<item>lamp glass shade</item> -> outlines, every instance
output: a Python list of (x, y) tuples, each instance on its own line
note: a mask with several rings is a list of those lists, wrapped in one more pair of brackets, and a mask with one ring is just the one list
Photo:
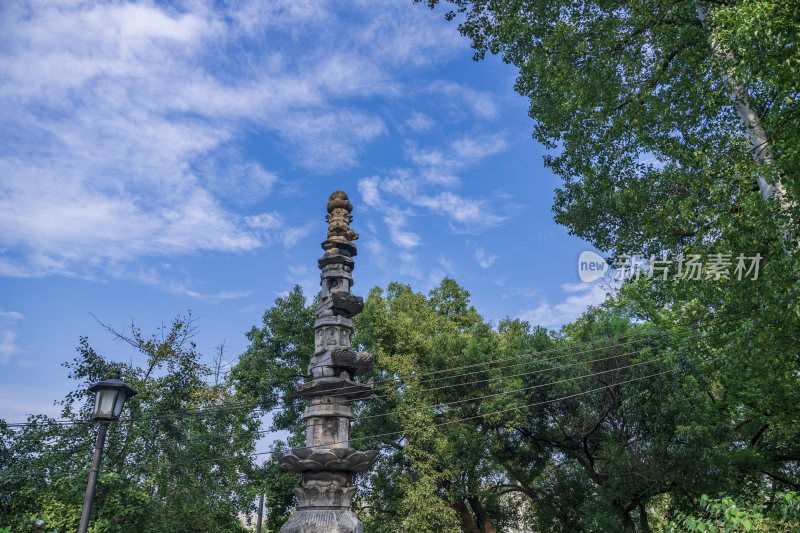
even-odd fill
[(114, 406), (118, 391), (113, 389), (104, 389), (97, 392), (95, 416), (99, 418), (113, 418)]
[(119, 373), (116, 373), (113, 378), (94, 384), (88, 390), (96, 394), (95, 400), (94, 421), (114, 421), (119, 418), (123, 409), (126, 400), (136, 395), (137, 391), (124, 383), (119, 378)]
[(120, 415), (127, 397), (127, 393), (123, 390), (120, 390), (116, 396), (114, 404), (113, 413), (113, 418), (118, 418)]

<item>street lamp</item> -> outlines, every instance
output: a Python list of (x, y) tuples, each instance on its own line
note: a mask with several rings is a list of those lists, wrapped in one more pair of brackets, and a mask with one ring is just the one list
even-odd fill
[(86, 533), (93, 502), (106, 434), (110, 423), (118, 420), (122, 411), (124, 404), (127, 399), (136, 395), (138, 392), (120, 380), (120, 373), (116, 372), (112, 378), (98, 383), (90, 387), (88, 391), (96, 393), (94, 411), (92, 420), (100, 425), (95, 445), (93, 459), (82, 512), (78, 533)]

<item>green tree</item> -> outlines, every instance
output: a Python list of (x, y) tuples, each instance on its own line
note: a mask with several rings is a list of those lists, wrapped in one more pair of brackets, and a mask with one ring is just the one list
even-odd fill
[(459, 378), (440, 374), (445, 379), (406, 379), (398, 388), (397, 377), (418, 373), (442, 372), (451, 367), (488, 361), (499, 351), (499, 338), (469, 302), (469, 293), (447, 277), (426, 296), (405, 285), (391, 283), (384, 292), (376, 288), (369, 293), (363, 313), (357, 316), (355, 342), (375, 355), (375, 376), (386, 384), (378, 388), (376, 399), (364, 404), (357, 415), (364, 418), (354, 429), (355, 437), (403, 431), (384, 439), (366, 440), (363, 445), (381, 450), (380, 462), (374, 472), (364, 475), (371, 512), (365, 518), (365, 526), (376, 531), (459, 531), (495, 533), (513, 520), (513, 511), (508, 500), (503, 500), (497, 486), (503, 482), (502, 471), (487, 452), (484, 438), (470, 426), (456, 425), (436, 428), (436, 424), (451, 419), (475, 415), (479, 407), (473, 401), (439, 411), (431, 406), (447, 404), (478, 393), (484, 388), (461, 381), (463, 385), (443, 389), (442, 384), (459, 385)]
[(44, 416), (31, 416), (26, 427), (14, 429), (0, 423), (0, 463), (4, 467), (0, 479), (0, 521), (23, 531), (32, 529), (35, 520), (44, 519), (48, 527), (64, 531), (77, 529), (95, 436), (95, 426), (88, 424), (94, 401), (87, 388), (117, 371), (139, 393), (127, 402), (123, 418), (109, 427), (104, 460), (97, 490), (90, 530), (96, 532), (223, 532), (244, 531), (238, 515), (251, 509), (254, 494), (247, 477), (254, 469), (249, 454), (253, 452), (260, 422), (250, 409), (242, 409), (237, 403), (240, 399), (231, 381), (216, 374), (202, 359), (191, 339), (194, 329), (189, 317), (180, 317), (149, 337), (133, 325), (129, 334), (115, 334), (135, 349), (130, 364), (112, 363), (95, 352), (86, 338), (81, 338), (77, 357), (65, 365), (78, 386), (62, 403), (62, 418), (71, 423), (58, 424)]
[(704, 495), (701, 499), (701, 516), (694, 516), (679, 512), (669, 526), (670, 533), (697, 532), (757, 532), (786, 533), (798, 531), (800, 527), (799, 497), (797, 492), (788, 492), (773, 495), (772, 500), (765, 503), (738, 503), (729, 497), (709, 498)]
[[(800, 327), (800, 254), (797, 250), (800, 182), (800, 111), (796, 103), (800, 76), (800, 5), (778, 0), (669, 1), (599, 0), (452, 0), (448, 18), (457, 19), (462, 33), (472, 41), (478, 60), (489, 52), (520, 69), (515, 88), (529, 100), (535, 138), (552, 151), (544, 160), (563, 181), (554, 199), (555, 220), (614, 258), (627, 254), (672, 259), (672, 275), (626, 283), (618, 300), (635, 318), (668, 328), (688, 324), (711, 313), (731, 320), (696, 330), (712, 334), (693, 354), (697, 361), (713, 357), (704, 374), (705, 395), (728, 417), (728, 441), (742, 444), (728, 447), (726, 479), (736, 483), (740, 492), (797, 489), (800, 482), (795, 465), (800, 458), (797, 429), (800, 425), (797, 346)], [(696, 279), (674, 279), (679, 255), (697, 255), (704, 267)], [(758, 275), (736, 275), (737, 255), (760, 258)], [(730, 276), (716, 276), (707, 267), (716, 260), (730, 261)], [(780, 199), (765, 192), (771, 185), (783, 190)]]
[[(276, 299), (273, 306), (265, 311), (261, 328), (253, 326), (246, 336), (251, 343), (231, 370), (231, 379), (241, 395), (251, 399), (252, 404), (270, 413), (272, 418), (268, 431), (289, 431), (289, 437), (286, 442), (275, 442), (274, 450), (305, 446), (305, 427), (302, 416), (306, 403), (296, 395), (297, 386), (303, 382), (306, 370), (314, 351), (313, 308), (307, 305), (301, 288), (298, 284), (287, 294)], [(288, 520), (296, 502), (293, 491), (300, 483), (300, 476), (286, 471), (276, 462), (269, 461), (257, 482), (258, 489), (266, 494), (266, 505), (270, 510), (267, 520), (267, 526), (271, 530), (277, 530)]]
[[(713, 359), (736, 360), (729, 347), (716, 342), (743, 318), (698, 313), (688, 324), (662, 312), (655, 323), (643, 322), (638, 297), (607, 302), (556, 333), (516, 320), (504, 319), (493, 329), (469, 302), (469, 292), (448, 278), (425, 296), (398, 282), (370, 291), (362, 314), (356, 316), (354, 343), (376, 355), (371, 377), (378, 379), (374, 398), (356, 405), (357, 420), (351, 433), (359, 448), (381, 450), (375, 468), (356, 477), (361, 491), (355, 507), (369, 531), (462, 531), (488, 533), (523, 527), (552, 532), (599, 532), (618, 529), (664, 530), (673, 511), (692, 517), (701, 511), (701, 494), (727, 492), (757, 497), (766, 494), (763, 474), (764, 459), (741, 445), (743, 436), (768, 435), (768, 442), (784, 451), (793, 444), (768, 428), (759, 432), (758, 420), (741, 425), (742, 405), (726, 400), (725, 384)], [(303, 426), (298, 423), (304, 404), (293, 394), (313, 350), (312, 311), (298, 287), (265, 312), (263, 326), (250, 331), (251, 345), (233, 372), (238, 388), (276, 410), (273, 427), (291, 432), (286, 446), (303, 446)], [(300, 481), (270, 462), (269, 475), (256, 482), (272, 498), (270, 519), (276, 528), (288, 518), (294, 504), (292, 490)], [(622, 343), (618, 337), (635, 333), (635, 342)], [(637, 284), (630, 289), (645, 292), (653, 288)]]

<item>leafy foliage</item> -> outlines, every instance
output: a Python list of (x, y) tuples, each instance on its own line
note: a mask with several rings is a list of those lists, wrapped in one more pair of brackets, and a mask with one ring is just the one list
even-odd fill
[[(691, 347), (691, 361), (704, 364), (691, 397), (708, 416), (676, 427), (703, 443), (716, 479), (737, 497), (755, 501), (773, 485), (782, 490), (800, 488), (796, 427), (800, 427), (797, 345), (800, 328), (800, 254), (798, 248), (800, 173), (800, 111), (797, 104), (800, 57), (797, 3), (772, 0), (707, 2), (692, 0), (641, 2), (634, 0), (451, 0), (447, 18), (458, 21), (461, 32), (472, 41), (477, 60), (491, 52), (520, 70), (515, 89), (529, 99), (535, 139), (554, 151), (544, 160), (563, 181), (554, 198), (555, 220), (612, 257), (638, 253), (646, 259), (696, 254), (705, 265), (718, 254), (761, 256), (761, 268), (756, 280), (714, 275), (703, 269), (697, 279), (646, 278), (624, 284), (615, 309), (641, 321), (668, 328), (697, 323), (691, 330), (708, 334), (703, 343)], [(754, 158), (748, 131), (736, 109), (744, 104), (764, 127), (774, 161)], [(781, 202), (763, 198), (759, 182), (781, 183), (786, 195)], [(697, 494), (688, 489), (683, 504), (694, 505)], [(721, 319), (708, 325), (697, 321), (712, 314)]]
[(778, 533), (783, 532), (794, 532), (800, 530), (800, 510), (798, 492), (787, 492), (774, 495), (774, 501), (770, 502), (766, 510), (760, 505), (741, 505), (729, 497), (724, 497), (712, 499), (704, 495), (700, 500), (702, 515), (698, 517), (679, 512), (670, 528), (669, 532), (741, 532), (754, 531)]
[(260, 422), (249, 410), (217, 408), (218, 404), (240, 400), (231, 381), (203, 363), (192, 340), (193, 328), (190, 317), (180, 317), (149, 337), (133, 325), (129, 335), (115, 334), (135, 350), (136, 358), (129, 364), (111, 363), (95, 352), (86, 338), (81, 338), (76, 358), (65, 365), (78, 386), (62, 403), (62, 418), (72, 423), (64, 425), (42, 416), (30, 416), (27, 426), (15, 430), (0, 423), (0, 463), (4, 469), (0, 478), (0, 520), (23, 531), (32, 530), (36, 520), (43, 519), (49, 528), (65, 531), (77, 529), (95, 437), (95, 427), (87, 422), (94, 404), (88, 386), (119, 371), (123, 380), (139, 392), (127, 402), (123, 418), (110, 426), (89, 530), (96, 532), (160, 532), (245, 531), (237, 515), (250, 509), (254, 493), (247, 477), (254, 469), (248, 454), (253, 451)]

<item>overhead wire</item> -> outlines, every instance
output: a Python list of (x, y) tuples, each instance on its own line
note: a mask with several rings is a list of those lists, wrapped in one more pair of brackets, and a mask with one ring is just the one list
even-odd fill
[[(616, 367), (612, 369), (596, 373), (569, 378), (554, 382), (545, 383), (530, 387), (472, 398), (465, 399), (447, 403), (441, 403), (408, 410), (354, 417), (353, 421), (389, 416), (405, 412), (418, 411), (433, 407), (434, 408), (492, 397), (533, 389), (597, 375), (621, 370), (664, 359), (669, 356), (665, 356), (660, 358), (649, 360), (626, 366)], [(443, 387), (413, 391), (420, 393), (463, 385), (470, 385), (502, 379), (509, 379), (515, 377), (534, 375), (546, 372), (555, 371), (581, 365), (592, 364), (637, 354), (640, 350), (635, 350), (602, 358), (580, 361), (562, 366), (540, 369), (533, 371), (506, 376)], [(180, 441), (172, 441), (177, 443), (207, 438), (207, 436), (185, 438)], [(265, 434), (273, 432), (272, 430), (257, 430), (252, 434)], [(236, 435), (242, 435), (252, 433), (247, 431), (229, 434), (229, 438)], [(309, 424), (303, 427), (310, 428), (325, 424)]]
[[(405, 378), (399, 377), (373, 382), (378, 383), (397, 382), (397, 386), (416, 383), (406, 383), (401, 380), (427, 375), (432, 375), (459, 370), (491, 365), (495, 363), (534, 357), (538, 359), (491, 369), (448, 376), (441, 376), (434, 379), (420, 381), (415, 384), (462, 377), (488, 371), (534, 363), (541, 363), (577, 355), (591, 353), (616, 347), (629, 345), (640, 341), (639, 338), (615, 345), (597, 345), (625, 338), (645, 336), (649, 334), (667, 336), (678, 334), (682, 331), (666, 331), (649, 329), (613, 337), (609, 337), (584, 343), (560, 347), (465, 365), (410, 375)], [(262, 409), (256, 408), (263, 402), (231, 402), (227, 404), (221, 404), (217, 406), (193, 410), (186, 410), (149, 416), (123, 418), (120, 422), (148, 421), (183, 417), (188, 416), (221, 414), (230, 411), (252, 408), (253, 411), (266, 413), (275, 409)], [(88, 420), (51, 420), (53, 421), (9, 423), (5, 426), (9, 428), (42, 425), (94, 424)], [(350, 395), (349, 388), (357, 389), (364, 384), (351, 387), (344, 387), (337, 393), (329, 395), (329, 397), (338, 397)], [(730, 315), (707, 321), (705, 326), (717, 321), (726, 322), (733, 319)], [(556, 356), (540, 359), (540, 355), (558, 352), (567, 352)], [(591, 345), (596, 347), (592, 349), (577, 352), (573, 349)], [(387, 397), (387, 394), (373, 393), (370, 399)], [(284, 398), (303, 398), (302, 394), (285, 395)], [(444, 388), (461, 386), (465, 384), (455, 384)], [(427, 390), (437, 390), (437, 388)]]
[[(503, 409), (443, 422), (412, 427), (401, 430), (370, 435), (348, 439), (348, 443), (365, 440), (418, 432), (438, 427), (442, 427), (495, 415), (548, 404), (597, 392), (629, 383), (675, 372), (678, 368), (670, 369), (634, 378), (555, 398)], [(212, 458), (194, 459), (195, 460), (167, 463), (157, 463), (138, 465), (126, 465), (125, 469), (133, 468), (146, 470), (168, 468), (176, 466), (190, 465), (208, 462), (219, 462), (250, 458), (265, 455), (272, 455), (278, 452), (290, 451), (294, 452), (309, 449), (307, 446), (288, 450), (275, 450)], [(19, 477), (39, 474), (48, 475), (53, 473), (40, 471), (36, 472), (0, 474), (0, 478), (5, 477)]]
[[(663, 360), (670, 356), (664, 356), (659, 358), (652, 359), (579, 376), (575, 376), (552, 382), (543, 383), (519, 389), (443, 403), (428, 405), (418, 408), (375, 415), (370, 415), (355, 418), (359, 420), (428, 409), (437, 409), (447, 406), (519, 392), (536, 389), (613, 372), (615, 372)], [(487, 413), (473, 417), (468, 417), (442, 423), (378, 434), (349, 439), (350, 442), (399, 434), (418, 431), (427, 428), (451, 424), (534, 406), (546, 404), (561, 400), (583, 395), (631, 382), (672, 372), (678, 369), (673, 369), (653, 374), (613, 383), (593, 389), (554, 399), (528, 404), (518, 407)], [(250, 454), (244, 454), (233, 457), (199, 459), (188, 461), (163, 464), (159, 463), (151, 465), (134, 465), (135, 468), (161, 467), (236, 459), (268, 454), (274, 452), (257, 452)], [(631, 352), (627, 354), (619, 354), (602, 359), (618, 358), (638, 352)], [(577, 364), (587, 364), (600, 361), (594, 360), (583, 361)], [(697, 338), (706, 338), (713, 334), (704, 334)], [(555, 367), (547, 370), (556, 370), (561, 367)], [(306, 448), (296, 448), (293, 450), (301, 450)], [(725, 332), (721, 332), (713, 335), (720, 335)], [(563, 366), (576, 366), (572, 364)], [(34, 472), (26, 475), (34, 475)]]
[[(594, 364), (635, 354), (640, 350), (634, 350), (629, 352), (591, 359), (582, 360), (559, 366), (542, 368), (510, 375), (502, 375), (480, 380), (473, 380), (465, 382), (439, 386), (425, 389), (415, 389), (406, 392), (417, 394), (458, 387), (502, 380), (560, 370), (587, 364)], [(565, 354), (575, 356), (628, 345), (633, 341), (622, 344), (598, 347), (593, 350), (588, 350)], [(240, 435), (252, 434), (261, 435), (271, 433), (271, 430), (264, 430), (250, 431), (246, 430), (237, 432), (230, 432), (227, 436), (231, 438)], [(559, 356), (527, 362), (524, 364), (540, 363), (562, 358), (564, 356)], [(181, 439), (180, 443), (207, 438), (206, 435)], [(661, 340), (668, 335), (676, 335), (683, 332), (674, 331), (661, 336)], [(472, 373), (447, 376), (451, 378), (456, 378), (474, 374)], [(376, 394), (375, 397), (381, 398), (391, 396), (386, 394)], [(706, 334), (704, 337), (717, 336), (712, 334)], [(313, 423), (305, 427), (314, 427)], [(353, 420), (357, 420), (363, 417), (358, 417)], [(372, 415), (372, 417), (384, 415)]]

